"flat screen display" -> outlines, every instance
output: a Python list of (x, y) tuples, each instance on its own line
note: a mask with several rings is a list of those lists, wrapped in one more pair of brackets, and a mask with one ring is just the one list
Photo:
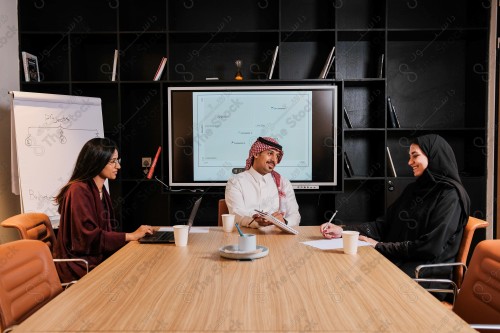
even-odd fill
[(258, 137), (274, 137), (283, 147), (284, 157), (275, 170), (290, 180), (295, 188), (317, 189), (321, 186), (337, 186), (337, 87), (330, 85), (301, 86), (252, 86), (236, 87), (228, 86), (206, 87), (169, 87), (168, 92), (168, 112), (169, 186), (224, 186), (232, 175), (244, 170), (250, 147)]

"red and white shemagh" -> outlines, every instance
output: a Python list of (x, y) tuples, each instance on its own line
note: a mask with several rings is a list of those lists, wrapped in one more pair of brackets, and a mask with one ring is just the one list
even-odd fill
[[(269, 145), (262, 142), (257, 139), (253, 144), (250, 149), (248, 157), (246, 161), (246, 163), (245, 170), (249, 170), (253, 163), (253, 159), (255, 154), (258, 154), (266, 150), (274, 150), (279, 152), (278, 163), (279, 164), (282, 158), (284, 153), (283, 150), (277, 148)], [(269, 137), (262, 137), (263, 140), (269, 141), (278, 145), (280, 144), (273, 138)]]
[[(245, 170), (249, 170), (253, 163), (254, 155), (262, 152), (268, 150), (274, 150), (279, 152), (278, 159), (278, 164), (279, 164), (284, 154), (283, 150), (265, 143), (258, 139), (263, 139), (263, 141), (268, 141), (278, 145), (280, 144), (274, 138), (268, 137), (259, 137), (253, 144), (250, 149), (248, 159), (247, 157), (246, 163)], [(281, 184), (281, 178), (280, 174), (273, 170), (271, 173), (278, 189), (278, 192), (280, 199), (285, 197), (285, 193), (282, 191)], [(280, 208), (281, 206), (281, 199), (280, 201)]]

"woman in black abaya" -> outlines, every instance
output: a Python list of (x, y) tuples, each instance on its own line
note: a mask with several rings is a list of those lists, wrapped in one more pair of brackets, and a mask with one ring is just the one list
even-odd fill
[[(452, 148), (440, 135), (430, 134), (418, 137), (412, 141), (409, 153), (409, 165), (413, 171), (416, 181), (408, 185), (399, 198), (388, 208), (386, 217), (373, 222), (348, 226), (344, 229), (360, 231), (360, 240), (367, 241), (408, 275), (414, 277), (415, 268), (421, 264), (453, 262), (458, 252), (464, 228), (468, 220), (470, 205), (470, 200), (459, 178), (457, 163)], [(324, 223), (320, 228), (324, 238), (336, 238), (341, 237), (342, 228), (336, 225)], [(438, 272), (434, 270), (431, 274), (435, 277), (437, 272), (441, 277), (449, 278), (451, 273)]]

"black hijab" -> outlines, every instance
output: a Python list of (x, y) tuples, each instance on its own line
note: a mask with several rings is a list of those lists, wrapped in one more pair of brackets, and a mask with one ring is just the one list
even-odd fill
[(428, 134), (416, 138), (412, 142), (417, 144), (427, 157), (429, 162), (427, 169), (425, 170), (435, 182), (444, 182), (454, 187), (459, 195), (463, 211), (465, 216), (469, 216), (470, 208), (470, 199), (463, 185), (459, 176), (457, 162), (452, 148), (441, 136), (434, 134)]

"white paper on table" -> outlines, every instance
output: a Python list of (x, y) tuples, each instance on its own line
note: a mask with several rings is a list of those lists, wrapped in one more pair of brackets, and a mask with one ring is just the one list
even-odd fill
[[(324, 239), (312, 241), (302, 242), (303, 244), (311, 246), (320, 249), (324, 250), (337, 249), (343, 249), (343, 239), (341, 238), (337, 238), (333, 239)], [(363, 246), (368, 246), (371, 245), (367, 242), (358, 240), (358, 247)]]
[[(188, 232), (193, 233), (209, 233), (209, 228), (211, 227), (191, 227), (190, 231)], [(173, 232), (173, 227), (169, 226), (162, 226), (164, 227), (159, 227), (158, 231), (169, 231)]]

